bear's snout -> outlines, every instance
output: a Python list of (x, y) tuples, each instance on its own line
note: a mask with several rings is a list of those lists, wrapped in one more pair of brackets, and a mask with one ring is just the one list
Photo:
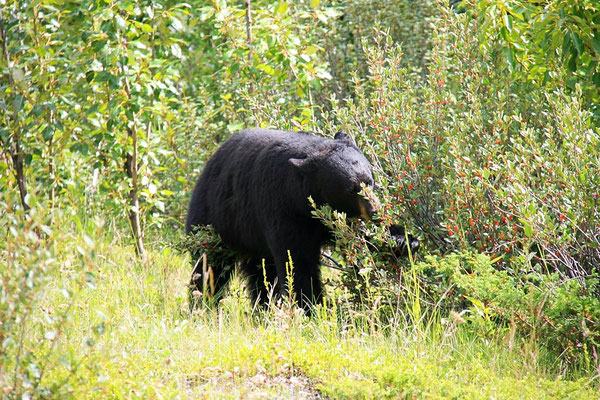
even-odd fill
[(364, 220), (369, 221), (378, 222), (378, 220), (374, 217), (380, 209), (381, 205), (380, 201), (375, 194), (369, 187), (364, 190), (364, 195), (359, 200), (359, 204), (361, 216)]

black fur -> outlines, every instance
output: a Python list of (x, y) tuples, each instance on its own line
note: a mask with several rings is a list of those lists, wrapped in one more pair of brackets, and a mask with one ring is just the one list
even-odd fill
[[(400, 225), (394, 224), (389, 227), (390, 236), (393, 241), (395, 245), (392, 249), (393, 253), (398, 257), (408, 257), (409, 253), (409, 246), (410, 248), (410, 253), (414, 256), (418, 250), (420, 244), (419, 240), (410, 234), (405, 234), (405, 228)], [(408, 240), (408, 246), (407, 243), (407, 238)]]
[[(319, 268), (320, 248), (331, 236), (322, 223), (312, 217), (308, 197), (312, 197), (318, 205), (327, 204), (351, 217), (372, 217), (380, 204), (373, 195), (369, 200), (360, 195), (361, 185), (373, 187), (373, 178), (370, 164), (349, 136), (340, 131), (333, 141), (307, 133), (255, 129), (241, 131), (235, 134), (220, 147), (208, 161), (196, 184), (190, 203), (186, 225), (187, 233), (193, 232), (195, 226), (212, 225), (225, 244), (238, 253), (242, 270), (248, 278), (250, 291), (254, 299), (264, 304), (268, 297), (264, 282), (274, 285), (277, 294), (282, 294), (286, 283), (286, 264), (290, 252), (294, 267), (293, 290), (300, 305), (307, 310), (310, 302), (320, 302), (323, 294)], [(219, 293), (230, 277), (230, 271), (214, 271), (215, 293)], [(201, 268), (195, 268), (194, 288), (202, 291)], [(262, 272), (262, 259), (265, 263), (266, 280)]]

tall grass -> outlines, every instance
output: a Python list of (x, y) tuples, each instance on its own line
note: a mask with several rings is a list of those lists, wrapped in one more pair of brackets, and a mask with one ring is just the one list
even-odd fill
[[(2, 393), (7, 397), (92, 398), (237, 398), (245, 396), (265, 398), (313, 398), (319, 396), (338, 398), (432, 397), (481, 398), (595, 398), (597, 385), (583, 374), (571, 373), (569, 380), (544, 359), (544, 350), (516, 337), (511, 346), (501, 337), (489, 340), (466, 328), (460, 316), (447, 318), (424, 304), (418, 288), (416, 264), (412, 263), (414, 283), (406, 294), (411, 308), (397, 310), (393, 318), (381, 319), (372, 311), (346, 307), (330, 299), (309, 318), (293, 306), (291, 298), (265, 311), (255, 308), (246, 295), (243, 280), (235, 278), (218, 308), (202, 308), (192, 315), (188, 307), (187, 284), (190, 272), (189, 258), (167, 247), (151, 249), (147, 263), (139, 263), (132, 248), (99, 233), (92, 240), (85, 230), (95, 226), (84, 222), (54, 242), (54, 269), (47, 271), (47, 279), (26, 317), (32, 328), (21, 330), (23, 350), (39, 361), (44, 371), (35, 386), (21, 385), (18, 390), (11, 379), (2, 380)], [(61, 315), (59, 333), (52, 337), (42, 334), (54, 326), (50, 321)], [(5, 361), (11, 370), (18, 364), (11, 352)], [(75, 249), (88, 247), (83, 255)]]

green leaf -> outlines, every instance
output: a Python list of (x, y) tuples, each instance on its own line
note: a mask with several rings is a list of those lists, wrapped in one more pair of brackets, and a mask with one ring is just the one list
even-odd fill
[(171, 47), (171, 52), (173, 55), (175, 57), (179, 59), (183, 58), (182, 57), (182, 52), (180, 46), (176, 43), (172, 43), (170, 47)]
[(109, 41), (105, 40), (98, 40), (100, 41), (96, 41), (92, 42), (92, 47), (95, 52), (99, 52), (107, 43)]
[(30, 113), (30, 115), (34, 115), (37, 117), (39, 117), (42, 113), (43, 112), (43, 108), (41, 105), (37, 104), (33, 107), (33, 108)]
[(284, 1), (279, 3), (276, 9), (276, 12), (279, 14), (284, 14), (287, 12), (289, 5), (287, 2), (288, 1)]
[[(513, 47), (517, 50), (521, 52), (525, 51), (528, 49), (520, 43), (521, 42), (514, 42), (512, 43)], [(524, 38), (519, 38), (524, 42), (526, 42), (522, 39)]]
[(176, 31), (182, 31), (183, 29), (183, 25), (181, 21), (177, 18), (173, 16), (171, 16), (171, 24), (172, 28)]
[(277, 71), (270, 66), (266, 64), (259, 64), (257, 68), (272, 76), (272, 74), (273, 76), (276, 72)]
[(13, 105), (15, 112), (20, 112), (23, 106), (25, 98), (20, 94), (17, 94), (14, 99), (13, 101)]
[(315, 54), (318, 50), (319, 49), (315, 46), (311, 46), (313, 45), (306, 47), (305, 51), (304, 49), (304, 54), (310, 55)]
[(569, 71), (571, 72), (575, 72), (577, 69), (577, 55), (575, 54), (573, 54), (569, 60), (569, 61), (567, 65)]
[(514, 71), (516, 67), (516, 61), (514, 51), (515, 50), (511, 47), (510, 47), (505, 50), (508, 61), (511, 71)]
[(571, 41), (572, 41), (570, 32), (567, 32), (567, 33), (564, 38), (562, 46), (562, 56), (564, 60), (570, 52), (571, 50), (572, 45)]
[(332, 75), (326, 70), (323, 69), (316, 72), (316, 76), (321, 79), (325, 80), (329, 80), (333, 79)]
[(147, 33), (151, 33), (152, 31), (153, 30), (151, 25), (147, 24), (141, 24), (140, 26), (143, 32)]
[(509, 33), (506, 27), (502, 27), (500, 30), (501, 35), (502, 37), (505, 41), (510, 43), (511, 41), (509, 35)]
[(93, 104), (86, 112), (87, 115), (92, 114), (99, 110), (98, 109), (99, 107), (97, 103), (95, 104)]
[(317, 18), (322, 22), (326, 24), (328, 23), (328, 20), (327, 15), (319, 11), (317, 11), (316, 14)]
[(71, 371), (72, 369), (72, 365), (68, 359), (66, 355), (61, 355), (59, 358), (59, 362), (66, 370)]
[(228, 131), (232, 133), (244, 128), (244, 123), (232, 123), (227, 126)]
[(504, 24), (508, 31), (511, 32), (513, 27), (512, 21), (512, 17), (510, 14), (506, 13), (505, 13), (503, 17), (504, 21)]
[(124, 18), (119, 15), (116, 15), (115, 17), (115, 21), (118, 27), (122, 30), (127, 30), (127, 23)]
[(106, 82), (110, 81), (113, 77), (110, 73), (105, 71), (101, 71), (96, 74), (95, 79), (96, 82)]
[(600, 72), (597, 73), (596, 72), (592, 78), (592, 82), (596, 85), (596, 87), (600, 88)]
[(581, 55), (583, 51), (583, 45), (579, 36), (577, 33), (573, 33), (572, 35), (572, 39), (574, 44), (574, 48), (576, 49), (578, 55)]
[(591, 40), (592, 44), (593, 47), (596, 52), (596, 53), (600, 54), (600, 32), (597, 32)]
[(533, 229), (531, 225), (527, 220), (521, 218), (519, 219), (523, 226), (524, 232), (527, 237), (531, 238), (533, 235)]
[(598, 61), (591, 61), (588, 66), (587, 68), (586, 75), (591, 76), (594, 74), (598, 66)]
[(12, 71), (12, 75), (15, 82), (19, 83), (23, 81), (25, 76), (23, 70), (19, 68), (14, 68)]
[(51, 126), (47, 126), (43, 131), (42, 134), (42, 136), (45, 141), (49, 141), (53, 136), (54, 135), (54, 131)]

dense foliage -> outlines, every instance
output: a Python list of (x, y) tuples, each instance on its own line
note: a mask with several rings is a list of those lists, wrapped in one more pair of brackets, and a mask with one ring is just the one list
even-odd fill
[[(509, 68), (517, 75), (552, 90), (557, 86), (557, 81), (566, 88), (574, 90), (579, 84), (586, 104), (594, 113), (596, 119), (600, 116), (598, 107), (600, 82), (600, 70), (598, 58), (600, 54), (600, 38), (597, 33), (600, 22), (600, 5), (592, 0), (556, 0), (545, 2), (517, 1), (503, 2), (485, 0), (469, 1), (471, 7), (476, 6), (478, 11), (475, 15), (478, 21), (478, 33), (482, 40), (482, 44), (490, 49), (494, 55), (504, 59)], [(492, 43), (497, 44), (496, 48), (488, 45)]]
[[(484, 338), (513, 341), (517, 338), (548, 350), (557, 369), (591, 375), (599, 367), (600, 297), (600, 110), (600, 8), (594, 0), (532, 2), (528, 1), (472, 0), (460, 2), (387, 0), (365, 1), (157, 1), (111, 0), (33, 1), (0, 0), (0, 346), (0, 390), (15, 396), (61, 397), (62, 386), (48, 377), (60, 365), (72, 376), (95, 368), (84, 359), (106, 327), (96, 320), (77, 353), (54, 356), (55, 344), (69, 334), (61, 328), (73, 315), (74, 294), (94, 287), (98, 247), (117, 242), (133, 246), (143, 266), (148, 267), (147, 253), (163, 247), (168, 254), (181, 240), (182, 223), (193, 181), (214, 149), (235, 130), (254, 126), (314, 131), (329, 136), (341, 129), (350, 133), (374, 164), (379, 197), (384, 205), (381, 226), (350, 220), (326, 208), (314, 213), (333, 229), (336, 238), (323, 261), (338, 270), (328, 275), (330, 306), (343, 327), (350, 320), (391, 327), (399, 319), (415, 326), (439, 318), (445, 329), (458, 324)], [(400, 223), (422, 240), (420, 254), (405, 260), (394, 257), (386, 227)], [(59, 291), (65, 300), (56, 308), (38, 309), (48, 292)], [(218, 239), (209, 230), (202, 239), (218, 259)], [(56, 276), (62, 277), (63, 288), (51, 285)]]

